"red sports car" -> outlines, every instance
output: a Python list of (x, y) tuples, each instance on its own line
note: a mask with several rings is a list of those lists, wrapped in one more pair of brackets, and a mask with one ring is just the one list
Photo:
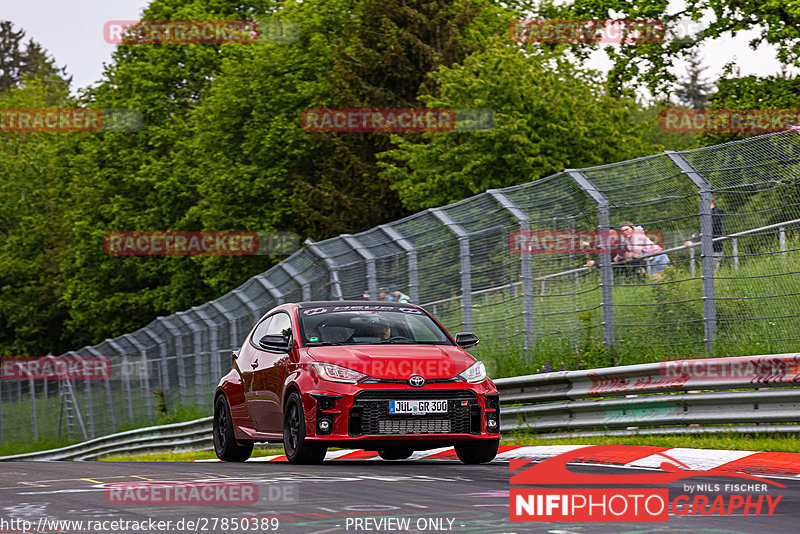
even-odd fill
[(453, 339), (435, 318), (414, 304), (370, 301), (320, 301), (279, 305), (264, 316), (248, 335), (241, 349), (233, 354), (232, 370), (219, 382), (214, 399), (214, 439), (216, 454), (224, 461), (244, 461), (250, 457), (254, 442), (282, 442), (290, 463), (320, 463), (329, 446), (362, 448), (377, 451), (383, 459), (407, 459), (414, 451), (453, 445), (460, 460), (467, 464), (489, 462), (496, 456), (499, 442), (499, 396), (483, 365), (464, 350), (478, 344), (476, 335), (462, 332)]

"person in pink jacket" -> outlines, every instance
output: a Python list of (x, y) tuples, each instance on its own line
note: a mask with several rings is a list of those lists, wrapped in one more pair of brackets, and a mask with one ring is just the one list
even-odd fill
[[(656, 244), (645, 234), (644, 229), (640, 226), (635, 226), (629, 221), (625, 221), (620, 224), (620, 232), (622, 235), (626, 258), (637, 258), (642, 255), (659, 253), (663, 250), (660, 246)], [(666, 254), (661, 254), (646, 259), (650, 265), (651, 275), (652, 279), (658, 279), (662, 278), (664, 269), (669, 265), (670, 261)]]

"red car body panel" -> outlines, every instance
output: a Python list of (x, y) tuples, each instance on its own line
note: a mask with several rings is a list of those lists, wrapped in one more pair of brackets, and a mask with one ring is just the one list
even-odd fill
[[(477, 360), (458, 345), (409, 344), (320, 346), (302, 347), (297, 310), (306, 303), (281, 305), (267, 313), (264, 318), (280, 311), (288, 312), (292, 322), (292, 347), (289, 353), (269, 352), (256, 347), (251, 341), (255, 328), (249, 333), (239, 352), (234, 354), (232, 370), (219, 381), (216, 395), (224, 394), (229, 402), (236, 440), (279, 442), (283, 441), (283, 405), (293, 389), (300, 393), (304, 410), (307, 440), (326, 443), (330, 446), (352, 446), (357, 444), (363, 448), (378, 447), (401, 442), (403, 446), (419, 450), (479, 439), (499, 439), (499, 432), (487, 432), (486, 396), (498, 396), (495, 386), (489, 378), (477, 383), (453, 382), (427, 384), (422, 388), (412, 387), (406, 382), (411, 375), (422, 375), (427, 381), (450, 379), (465, 370)], [(446, 399), (453, 390), (473, 392), (480, 411), (480, 431), (453, 433), (407, 434), (370, 434), (352, 435), (348, 420), (356, 395), (363, 392), (388, 393), (406, 392), (410, 395), (444, 395)], [(312, 365), (316, 362), (327, 362), (362, 372), (376, 379), (398, 381), (392, 384), (361, 382), (354, 384), (328, 381), (320, 377)], [(319, 410), (320, 416), (332, 419), (332, 429), (328, 434), (317, 433), (318, 408), (316, 396), (336, 396), (331, 409)], [(489, 407), (489, 413), (498, 411)]]

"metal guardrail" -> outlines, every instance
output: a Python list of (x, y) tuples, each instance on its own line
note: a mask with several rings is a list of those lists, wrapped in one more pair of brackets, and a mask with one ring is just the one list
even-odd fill
[(206, 449), (214, 446), (211, 426), (212, 416), (191, 421), (143, 428), (109, 435), (57, 449), (0, 457), (0, 461), (49, 460), (89, 460), (113, 454), (141, 453)]
[[(772, 355), (684, 360), (579, 371), (569, 371), (514, 377), (495, 381), (501, 396), (501, 404), (508, 406), (501, 410), (501, 430), (527, 430), (541, 434), (542, 438), (552, 437), (678, 433), (689, 432), (722, 432), (747, 431), (796, 432), (800, 430), (800, 353)], [(728, 426), (742, 423), (758, 423), (756, 427)], [(555, 430), (571, 430), (576, 432), (548, 434)], [(700, 425), (726, 425), (706, 427)]]
[[(528, 430), (546, 438), (736, 432), (800, 432), (800, 353), (682, 360), (579, 371), (564, 371), (506, 378), (494, 380), (501, 398), (501, 431)], [(110, 435), (54, 450), (0, 457), (0, 461), (21, 460), (88, 460), (119, 453), (178, 451), (208, 449), (213, 446), (211, 416), (188, 422), (149, 427)]]

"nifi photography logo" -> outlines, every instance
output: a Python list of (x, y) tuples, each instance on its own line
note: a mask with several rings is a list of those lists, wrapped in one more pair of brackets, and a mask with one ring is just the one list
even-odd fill
[[(725, 469), (694, 470), (657, 448), (626, 445), (597, 445), (578, 448), (528, 467), (510, 477), (510, 521), (581, 522), (669, 522), (670, 513), (675, 516), (732, 516), (737, 515), (772, 516), (784, 495), (767, 493), (770, 485), (781, 489), (787, 486), (760, 477)], [(566, 468), (569, 463), (592, 463), (592, 458), (619, 459), (622, 464), (651, 455), (662, 456), (661, 471), (614, 474), (596, 474), (575, 472)], [(510, 472), (515, 473), (532, 460), (510, 460)], [(702, 477), (702, 482), (693, 484), (667, 485), (694, 477)], [(728, 479), (717, 483), (708, 483), (709, 477)]]

